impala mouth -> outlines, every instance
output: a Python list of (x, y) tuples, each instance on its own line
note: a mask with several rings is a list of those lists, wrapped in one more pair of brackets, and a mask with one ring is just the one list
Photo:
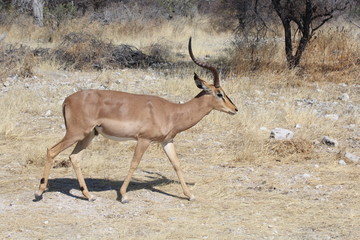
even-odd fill
[(226, 112), (231, 115), (235, 115), (238, 111), (238, 110), (236, 107), (234, 111), (231, 110)]

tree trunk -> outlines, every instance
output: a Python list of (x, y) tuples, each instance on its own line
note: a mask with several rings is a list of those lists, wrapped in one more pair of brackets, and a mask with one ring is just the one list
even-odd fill
[(33, 6), (32, 4), (33, 9), (33, 13), (34, 19), (35, 24), (39, 26), (39, 27), (43, 27), (43, 12), (44, 0), (33, 0)]
[(294, 68), (295, 66), (295, 61), (293, 54), (292, 37), (290, 21), (286, 18), (281, 20), (284, 28), (285, 42), (285, 49), (286, 57), (289, 68)]
[[(292, 9), (287, 6), (282, 6), (279, 0), (272, 0), (273, 6), (281, 20), (284, 29), (285, 41), (285, 50), (287, 63), (289, 68), (292, 69), (296, 67), (300, 64), (300, 60), (305, 49), (311, 37), (311, 25), (313, 9), (311, 0), (306, 0), (306, 5), (305, 12), (299, 15), (301, 16), (297, 18), (293, 17)], [(294, 52), (292, 41), (291, 20), (297, 25), (302, 36), (296, 49), (295, 55)]]

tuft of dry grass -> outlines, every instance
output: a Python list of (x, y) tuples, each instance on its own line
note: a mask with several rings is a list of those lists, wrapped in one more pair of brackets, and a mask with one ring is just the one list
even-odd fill
[(46, 106), (44, 106), (40, 96), (35, 92), (21, 89), (19, 90), (10, 91), (0, 97), (0, 114), (3, 118), (0, 125), (0, 134), (6, 137), (16, 137), (24, 135), (26, 131), (27, 127), (23, 125), (26, 121), (26, 115), (39, 115), (43, 113)]
[(311, 70), (316, 71), (341, 71), (354, 65), (355, 65), (360, 54), (360, 49), (356, 35), (356, 31), (346, 23), (342, 23), (341, 26), (333, 24), (321, 30), (319, 30), (312, 40), (304, 56), (304, 64), (307, 66), (311, 65)]
[(300, 160), (308, 160), (316, 157), (314, 150), (313, 143), (307, 139), (299, 139), (295, 139), (279, 141), (273, 140), (267, 140), (266, 144), (266, 151), (268, 156), (272, 156), (274, 160), (278, 161), (291, 162), (297, 162)]

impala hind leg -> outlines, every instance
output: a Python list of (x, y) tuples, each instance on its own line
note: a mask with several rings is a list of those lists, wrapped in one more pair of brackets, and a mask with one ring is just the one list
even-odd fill
[(95, 197), (90, 194), (87, 187), (83, 176), (82, 173), (80, 165), (80, 161), (82, 157), (83, 150), (90, 144), (92, 140), (95, 136), (95, 131), (92, 131), (89, 135), (82, 140), (78, 142), (70, 156), (70, 160), (72, 164), (76, 174), (80, 187), (80, 189), (85, 198), (86, 198), (90, 201), (94, 201)]
[(145, 139), (139, 139), (137, 143), (133, 157), (128, 174), (123, 183), (120, 189), (121, 197), (122, 195), (121, 202), (124, 203), (128, 203), (129, 201), (126, 195), (126, 191), (131, 179), (134, 172), (138, 166), (143, 155), (146, 150), (150, 144), (150, 141)]
[(35, 201), (38, 201), (42, 199), (42, 196), (47, 187), (50, 170), (52, 166), (53, 162), (53, 160), (58, 154), (66, 149), (75, 143), (77, 141), (73, 138), (68, 136), (68, 135), (64, 135), (66, 136), (58, 143), (51, 148), (47, 150), (47, 159), (46, 159), (44, 168), (43, 177), (40, 181), (39, 189), (38, 190), (35, 194)]
[(168, 142), (162, 143), (163, 148), (171, 163), (177, 175), (182, 187), (184, 195), (188, 197), (189, 201), (191, 201), (195, 200), (195, 196), (191, 193), (185, 182), (183, 174), (178, 157), (177, 157), (174, 145), (172, 141)]

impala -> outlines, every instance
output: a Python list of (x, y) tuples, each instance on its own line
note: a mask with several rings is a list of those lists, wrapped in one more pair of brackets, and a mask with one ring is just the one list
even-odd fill
[(238, 110), (220, 86), (218, 71), (211, 65), (201, 62), (195, 58), (192, 51), (190, 37), (188, 45), (189, 54), (193, 62), (203, 68), (210, 70), (213, 75), (213, 85), (199, 78), (194, 72), (195, 85), (203, 90), (191, 100), (183, 104), (176, 104), (156, 96), (132, 94), (118, 91), (102, 90), (85, 90), (74, 93), (65, 99), (63, 105), (63, 112), (66, 128), (66, 133), (62, 140), (47, 151), (43, 176), (40, 182), (39, 190), (35, 194), (35, 200), (40, 200), (47, 186), (50, 169), (54, 158), (61, 152), (76, 143), (75, 147), (70, 155), (70, 159), (78, 179), (82, 193), (88, 200), (93, 201), (94, 197), (89, 192), (84, 180), (79, 163), (83, 151), (90, 143), (93, 138), (99, 134), (107, 138), (115, 140), (136, 140), (137, 142), (129, 171), (120, 189), (122, 203), (128, 203), (126, 191), (132, 176), (146, 150), (151, 142), (160, 142), (179, 179), (185, 196), (190, 200), (195, 200), (194, 196), (187, 187), (173, 143), (173, 139), (177, 134), (190, 128), (196, 124), (214, 109), (234, 115)]

